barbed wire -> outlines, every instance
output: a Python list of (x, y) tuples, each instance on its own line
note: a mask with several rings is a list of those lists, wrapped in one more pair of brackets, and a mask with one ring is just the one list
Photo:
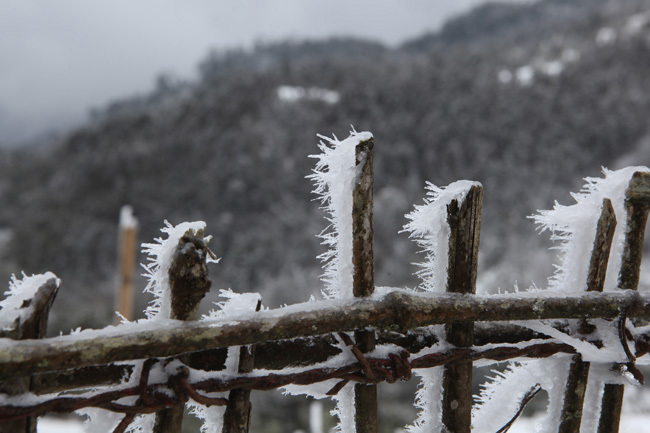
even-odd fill
[[(411, 379), (412, 369), (429, 368), (460, 361), (474, 361), (485, 359), (500, 361), (523, 357), (532, 358), (546, 358), (560, 353), (577, 354), (576, 349), (572, 345), (552, 340), (532, 340), (525, 344), (509, 344), (486, 348), (454, 348), (444, 351), (412, 355), (407, 350), (400, 348), (384, 357), (367, 357), (359, 350), (346, 333), (340, 333), (342, 340), (350, 347), (355, 360), (345, 365), (334, 367), (307, 367), (303, 370), (286, 373), (251, 373), (227, 377), (219, 376), (220, 372), (215, 372), (215, 377), (190, 382), (191, 369), (183, 365), (163, 383), (148, 384), (149, 376), (152, 367), (159, 359), (148, 359), (144, 361), (137, 386), (127, 386), (104, 391), (91, 391), (84, 395), (54, 397), (33, 404), (0, 406), (0, 423), (30, 416), (39, 416), (49, 412), (70, 412), (87, 407), (95, 407), (126, 414), (114, 431), (123, 432), (138, 414), (148, 414), (192, 400), (207, 406), (227, 405), (228, 399), (210, 397), (201, 393), (226, 392), (235, 389), (270, 390), (289, 385), (309, 385), (335, 379), (339, 380), (326, 394), (335, 395), (350, 382), (367, 383), (392, 382)], [(636, 335), (635, 341), (641, 348), (645, 348), (647, 339), (646, 334)], [(138, 396), (134, 405), (117, 403), (121, 398)], [(632, 359), (627, 366), (637, 371)], [(627, 337), (623, 332), (625, 343), (627, 348)]]

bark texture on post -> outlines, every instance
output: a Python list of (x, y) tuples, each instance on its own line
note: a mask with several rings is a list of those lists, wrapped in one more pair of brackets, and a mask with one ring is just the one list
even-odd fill
[[(168, 272), (171, 295), (171, 318), (184, 321), (195, 320), (200, 302), (210, 289), (211, 281), (208, 277), (208, 271), (206, 260), (209, 253), (203, 238), (203, 233), (196, 233), (189, 231), (180, 239), (175, 251), (173, 259)], [(182, 425), (184, 403), (157, 412), (153, 433), (180, 433)]]
[(584, 400), (590, 367), (590, 363), (582, 361), (581, 355), (574, 355), (571, 362), (566, 386), (565, 394), (558, 433), (572, 433), (579, 432), (582, 418)]
[(627, 222), (625, 236), (625, 243), (621, 267), (619, 275), (619, 288), (625, 290), (638, 290), (640, 266), (641, 264), (646, 225), (650, 208), (650, 173), (637, 172), (633, 175), (626, 193), (625, 203), (627, 210)]
[[(373, 172), (374, 164), (373, 159), (374, 143), (372, 138), (358, 143), (356, 147), (356, 166), (360, 173), (353, 192), (353, 207), (352, 211), (353, 225), (353, 293), (355, 297), (368, 297), (374, 292), (374, 264), (373, 213)], [(377, 385), (354, 384), (355, 404), (355, 417), (356, 433), (376, 433), (378, 429)], [(355, 332), (356, 345), (363, 352), (369, 352), (375, 348), (375, 331), (359, 330)]]
[[(454, 199), (448, 206), (448, 222), (450, 227), (448, 276), (447, 291), (453, 293), (474, 294), (476, 290), (476, 285), (483, 191), (481, 186), (475, 185), (470, 188), (461, 205)], [(467, 361), (445, 364), (443, 379), (444, 394), (442, 419), (443, 423), (450, 432), (462, 433), (471, 432), (472, 387), (472, 361)], [(468, 322), (446, 325), (446, 331), (447, 341), (459, 348), (471, 347), (474, 343), (474, 323)]]
[(597, 228), (589, 267), (587, 283), (587, 290), (590, 291), (602, 292), (604, 287), (611, 247), (617, 223), (616, 216), (610, 199), (604, 198), (602, 206), (601, 214), (597, 223)]
[[(248, 433), (250, 424), (250, 419), (252, 408), (250, 397), (251, 389), (238, 388), (229, 392), (228, 401), (223, 421), (222, 433)], [(255, 359), (255, 345), (240, 346), (239, 364), (238, 369), (239, 373), (248, 373), (253, 371)], [(259, 311), (261, 307), (261, 299), (256, 306), (256, 311)]]
[(597, 433), (618, 433), (620, 421), (624, 391), (624, 386), (616, 384), (605, 384), (601, 406), (601, 410), (600, 415)]
[[(41, 339), (46, 335), (49, 312), (59, 289), (59, 283), (53, 277), (40, 287), (32, 298), (24, 302), (22, 308), (32, 308), (32, 313), (21, 323), (19, 318), (16, 322), (15, 328), (7, 332), (0, 331), (0, 337), (19, 340), (30, 339)], [(38, 387), (38, 377), (19, 376), (8, 380), (0, 381), (0, 393), (10, 395), (18, 395), (32, 391)], [(0, 433), (36, 433), (37, 427), (37, 417), (29, 417), (19, 420), (0, 423)]]

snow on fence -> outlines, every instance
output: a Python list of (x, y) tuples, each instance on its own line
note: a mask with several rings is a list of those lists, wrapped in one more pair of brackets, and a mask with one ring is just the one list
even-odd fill
[[(424, 204), (415, 207), (404, 229), (421, 245), (426, 260), (420, 265), (421, 286), (414, 290), (375, 287), (373, 277), (373, 136), (369, 133), (352, 133), (347, 140), (326, 139), (312, 177), (332, 225), (321, 236), (330, 250), (321, 257), (325, 262), (323, 299), (272, 310), (262, 308), (260, 295), (221, 291), (225, 300), (216, 311), (198, 319), (197, 306), (211, 287), (206, 263), (216, 261), (202, 222), (165, 226), (165, 237), (143, 247), (150, 254), (148, 291), (155, 296), (144, 320), (43, 339), (49, 308), (61, 284), (52, 273), (13, 280), (0, 313), (0, 432), (35, 432), (37, 417), (49, 412), (78, 412), (88, 415), (87, 431), (179, 433), (185, 404), (204, 420), (203, 432), (247, 432), (251, 412), (250, 391), (275, 390), (337, 400), (338, 431), (345, 433), (377, 432), (377, 383), (411, 379), (413, 372), (422, 380), (414, 403), (421, 413), (405, 431), (506, 432), (518, 418), (526, 404), (543, 388), (549, 396), (546, 418), (537, 431), (578, 432), (617, 432), (625, 384), (643, 385), (643, 376), (637, 366), (650, 362), (650, 296), (637, 292), (645, 227), (650, 207), (650, 172), (640, 167), (605, 173), (602, 179), (589, 179), (585, 188), (574, 196), (577, 204), (542, 212), (534, 218), (560, 242), (561, 262), (548, 288), (505, 294), (475, 294), (483, 191), (479, 183), (460, 181), (441, 189), (429, 183)], [(509, 367), (487, 383), (473, 405), (472, 366), (487, 365), (510, 360)]]

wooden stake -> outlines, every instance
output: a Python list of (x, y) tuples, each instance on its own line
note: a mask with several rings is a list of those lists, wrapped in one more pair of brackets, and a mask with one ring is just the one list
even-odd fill
[(605, 384), (602, 398), (601, 409), (597, 433), (617, 433), (619, 430), (620, 420), (624, 391), (624, 386), (617, 384)]
[[(248, 433), (250, 424), (250, 419), (252, 408), (250, 400), (251, 389), (240, 388), (229, 391), (228, 402), (224, 416), (222, 433)], [(240, 346), (239, 368), (238, 369), (239, 373), (250, 373), (254, 370), (255, 345)], [(257, 304), (255, 311), (259, 311), (262, 305), (260, 300)]]
[[(650, 208), (650, 173), (635, 172), (626, 191), (625, 203), (627, 211), (627, 220), (625, 236), (625, 242), (618, 282), (618, 289), (637, 291), (638, 287), (646, 225)], [(605, 384), (601, 404), (601, 415), (599, 420), (598, 433), (618, 433), (620, 418), (624, 392), (624, 385), (616, 384)]]
[[(195, 320), (198, 312), (198, 308), (201, 300), (210, 289), (212, 283), (208, 277), (208, 270), (206, 262), (209, 252), (203, 238), (203, 233), (195, 233), (189, 230), (179, 241), (168, 273), (171, 293), (171, 319), (186, 321)], [(180, 433), (182, 424), (184, 405), (182, 403), (173, 407), (157, 412), (153, 433)]]
[[(116, 298), (116, 303), (115, 307), (117, 312), (129, 321), (133, 320), (133, 316), (134, 310), (133, 306), (134, 292), (133, 285), (136, 263), (138, 222), (133, 215), (131, 206), (124, 206), (121, 211), (119, 229), (119, 272), (120, 272), (118, 292)], [(115, 318), (116, 324), (120, 322), (119, 316)]]
[(602, 204), (601, 214), (597, 223), (597, 228), (588, 272), (587, 287), (588, 291), (602, 292), (604, 287), (611, 247), (617, 223), (616, 217), (611, 200), (605, 197)]
[(633, 175), (626, 193), (625, 203), (627, 210), (627, 220), (625, 242), (621, 267), (619, 275), (619, 288), (623, 290), (637, 290), (639, 281), (640, 265), (642, 260), (643, 246), (645, 235), (645, 230), (650, 208), (650, 173), (638, 172)]
[[(470, 188), (460, 207), (458, 201), (454, 200), (448, 206), (448, 221), (451, 231), (449, 241), (449, 261), (447, 291), (451, 293), (474, 294), (476, 290), (476, 285), (483, 191), (481, 186), (475, 185)], [(442, 420), (447, 429), (452, 432), (462, 433), (471, 432), (472, 387), (472, 361), (463, 361), (445, 365), (443, 379), (444, 394)], [(469, 322), (446, 325), (447, 341), (459, 348), (471, 347), (474, 343), (473, 336), (474, 324)]]
[[(353, 293), (355, 297), (366, 297), (371, 295), (374, 291), (373, 212), (373, 157), (374, 143), (372, 138), (358, 143), (356, 147), (356, 167), (360, 172), (359, 179), (353, 192), (353, 208), (352, 212), (353, 224)], [(354, 388), (355, 400), (355, 415), (356, 433), (376, 433), (378, 429), (377, 385), (355, 384)], [(355, 339), (358, 348), (363, 352), (369, 352), (375, 348), (375, 332), (367, 330), (356, 330)]]
[[(50, 279), (44, 284), (38, 288), (35, 295), (30, 299), (24, 302), (21, 308), (32, 308), (32, 313), (21, 324), (20, 317), (16, 322), (15, 328), (6, 332), (0, 332), (0, 337), (19, 340), (30, 339), (42, 339), (46, 334), (48, 317), (50, 309), (59, 289), (59, 282), (55, 279)], [(0, 393), (10, 395), (20, 395), (34, 390), (38, 385), (38, 381), (36, 377), (13, 375), (13, 378), (0, 382)], [(37, 427), (37, 417), (29, 417), (19, 420), (0, 423), (0, 433), (36, 433)]]
[[(602, 203), (601, 214), (598, 221), (590, 263), (587, 282), (587, 291), (601, 292), (603, 291), (612, 242), (617, 222), (611, 200), (605, 198)], [(558, 433), (572, 433), (580, 430), (584, 400), (590, 366), (590, 362), (583, 362), (580, 355), (574, 355), (572, 359), (569, 369)], [(579, 330), (586, 334), (591, 333), (594, 328), (588, 324), (587, 320), (583, 319)]]

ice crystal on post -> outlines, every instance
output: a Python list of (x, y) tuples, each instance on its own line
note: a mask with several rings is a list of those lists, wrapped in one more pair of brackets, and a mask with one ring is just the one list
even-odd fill
[(564, 390), (568, 375), (569, 357), (511, 362), (505, 372), (495, 372), (495, 376), (487, 383), (483, 385), (482, 390), (477, 400), (479, 404), (473, 412), (472, 417), (473, 430), (478, 433), (498, 431), (512, 419), (518, 411), (522, 398), (536, 385), (547, 391), (549, 396), (549, 401), (545, 418), (537, 427), (536, 432), (552, 432), (557, 431), (564, 398)]
[(615, 232), (608, 264), (609, 271), (606, 277), (604, 291), (617, 289), (618, 270), (621, 264), (627, 215), (625, 205), (625, 192), (634, 173), (639, 171), (644, 172), (650, 171), (647, 167), (628, 167), (617, 171), (611, 171), (603, 168), (604, 178), (586, 178), (586, 183), (580, 192), (571, 194), (576, 203), (569, 206), (563, 206), (556, 202), (552, 210), (543, 210), (532, 217), (542, 233), (547, 230), (551, 232), (551, 240), (561, 242), (558, 247), (560, 262), (555, 273), (549, 281), (549, 289), (564, 292), (585, 290), (589, 264), (597, 222), (601, 212), (603, 198), (609, 198), (612, 202), (618, 224)]
[(442, 395), (443, 367), (435, 367), (415, 371), (415, 374), (421, 377), (420, 385), (416, 393), (416, 398), (414, 406), (419, 410), (418, 416), (413, 425), (408, 426), (404, 429), (408, 433), (422, 433), (444, 431), (442, 421), (442, 402), (441, 397)]
[[(220, 290), (220, 295), (225, 301), (217, 303), (218, 309), (212, 311), (208, 314), (202, 317), (202, 320), (213, 320), (228, 317), (235, 317), (256, 311), (258, 304), (261, 300), (261, 296), (257, 293), (236, 293), (231, 290)], [(201, 428), (201, 433), (221, 433), (223, 426), (223, 418), (226, 408), (225, 406), (206, 406), (191, 401), (187, 403), (191, 412), (203, 421)], [(240, 346), (229, 346), (225, 366), (224, 373), (229, 374), (238, 374), (239, 368)], [(228, 398), (228, 392), (222, 393), (210, 393), (209, 397), (218, 398)], [(196, 372), (191, 372), (190, 380), (198, 380), (201, 378), (193, 376), (200, 374)]]
[[(149, 255), (148, 259), (149, 263), (143, 266), (146, 271), (145, 275), (148, 279), (148, 284), (143, 291), (154, 294), (154, 299), (146, 310), (146, 315), (148, 319), (159, 318), (168, 319), (171, 315), (171, 296), (168, 271), (173, 259), (176, 247), (183, 235), (189, 231), (198, 236), (203, 236), (205, 228), (205, 222), (201, 221), (193, 222), (187, 222), (174, 226), (165, 220), (165, 226), (160, 230), (168, 235), (166, 239), (158, 238), (155, 239), (157, 243), (143, 244), (143, 252)], [(209, 256), (205, 259), (208, 263), (217, 262)], [(203, 238), (207, 244), (211, 238), (210, 237)]]
[(370, 132), (360, 132), (352, 131), (349, 137), (343, 141), (318, 135), (321, 139), (327, 142), (330, 146), (321, 141), (318, 146), (323, 153), (309, 156), (318, 159), (314, 172), (308, 178), (313, 180), (316, 185), (314, 192), (319, 196), (324, 208), (327, 212), (330, 224), (320, 235), (322, 243), (330, 249), (318, 257), (325, 263), (323, 278), (325, 285), (323, 296), (328, 299), (353, 297), (352, 288), (353, 275), (352, 260), (352, 201), (354, 188), (361, 173), (356, 165), (356, 144), (374, 138)]
[(32, 299), (40, 287), (44, 285), (49, 279), (55, 279), (58, 286), (61, 282), (52, 272), (46, 272), (48, 273), (28, 276), (23, 273), (21, 278), (12, 275), (9, 285), (8, 291), (5, 292), (6, 298), (0, 302), (0, 330), (8, 330), (14, 327), (17, 320), (21, 323), (33, 313), (33, 306), (30, 304), (25, 308), (25, 301)]
[(455, 199), (462, 205), (462, 200), (472, 187), (480, 183), (462, 180), (450, 184), (446, 187), (441, 188), (427, 181), (426, 188), (427, 192), (423, 205), (416, 205), (414, 210), (405, 217), (411, 221), (404, 226), (404, 231), (410, 232), (410, 237), (416, 240), (426, 257), (425, 262), (416, 264), (422, 269), (416, 273), (423, 281), (421, 287), (424, 291), (433, 292), (446, 292), (449, 246), (450, 227), (447, 223), (447, 206)]

